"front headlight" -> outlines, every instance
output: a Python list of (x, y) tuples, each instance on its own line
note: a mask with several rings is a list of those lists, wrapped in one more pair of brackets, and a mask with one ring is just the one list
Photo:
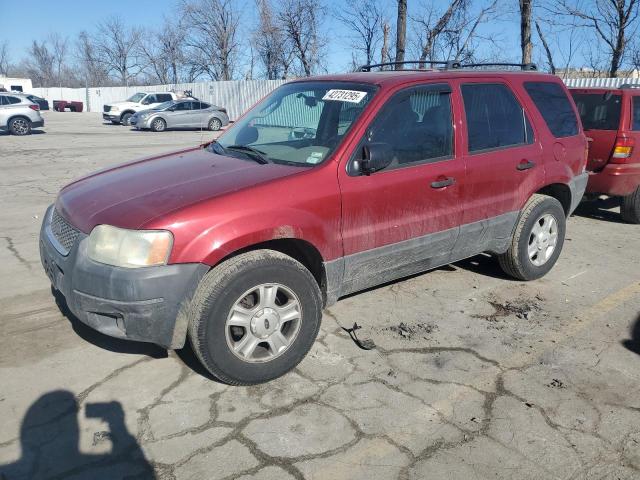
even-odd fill
[(117, 112), (121, 109), (117, 106), (112, 106), (110, 110), (112, 112)]
[(88, 242), (88, 257), (97, 262), (120, 267), (133, 268), (162, 265), (167, 263), (173, 243), (173, 236), (170, 231), (158, 230), (128, 230), (106, 225), (99, 225), (92, 230)]

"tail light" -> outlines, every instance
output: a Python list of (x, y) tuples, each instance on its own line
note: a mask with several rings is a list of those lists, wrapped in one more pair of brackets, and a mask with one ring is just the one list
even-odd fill
[(617, 137), (611, 157), (611, 163), (626, 163), (631, 156), (635, 145), (635, 139), (631, 137), (621, 137)]
[(39, 105), (35, 104), (31, 104), (33, 105), (29, 105), (29, 108), (35, 111), (39, 111), (40, 109)]

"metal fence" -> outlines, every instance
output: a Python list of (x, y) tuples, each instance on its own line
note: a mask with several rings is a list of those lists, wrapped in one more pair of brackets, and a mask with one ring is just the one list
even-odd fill
[(34, 88), (32, 93), (47, 99), (51, 105), (54, 100), (65, 100), (80, 101), (84, 103), (86, 111), (99, 112), (103, 110), (103, 105), (127, 99), (137, 92), (154, 92), (190, 90), (194, 96), (206, 102), (225, 107), (231, 119), (235, 120), (245, 111), (260, 99), (285, 82), (284, 80), (249, 80), (245, 81), (228, 81), (206, 82), (165, 85), (126, 87), (72, 88), (60, 88), (56, 87), (44, 88)]
[[(104, 104), (125, 100), (137, 92), (190, 90), (194, 96), (204, 101), (221, 106), (226, 108), (231, 119), (235, 120), (251, 106), (286, 81), (282, 80), (247, 80), (245, 81), (219, 81), (165, 85), (126, 87), (75, 88), (34, 88), (33, 93), (45, 98), (52, 104), (53, 100), (65, 100), (80, 101), (84, 103), (86, 111), (101, 112)], [(569, 87), (617, 87), (624, 83), (640, 84), (640, 78), (579, 78), (563, 80)]]

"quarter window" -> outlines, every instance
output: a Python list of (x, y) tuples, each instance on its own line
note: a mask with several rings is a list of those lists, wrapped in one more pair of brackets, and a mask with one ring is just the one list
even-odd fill
[(16, 104), (21, 103), (21, 99), (16, 97), (8, 96), (6, 97), (5, 97), (8, 104)]
[[(453, 129), (449, 86), (445, 84), (438, 84), (413, 89), (401, 92), (388, 101), (379, 113), (370, 128), (367, 136), (369, 142), (381, 142), (389, 145), (393, 154), (393, 162), (387, 170), (413, 164), (436, 161), (450, 157), (453, 152)], [(341, 117), (350, 117), (348, 111), (343, 111)]]
[(632, 130), (636, 131), (640, 131), (640, 96), (634, 96), (633, 99), (633, 107)]
[(551, 82), (525, 82), (525, 88), (535, 104), (553, 135), (557, 138), (573, 136), (578, 134), (578, 125), (577, 118), (565, 91), (559, 84)]
[(503, 84), (482, 84), (478, 83), (462, 85), (461, 89), (465, 108), (468, 136), (468, 152), (475, 152), (533, 143), (533, 136), (531, 127), (524, 110), (508, 87)]

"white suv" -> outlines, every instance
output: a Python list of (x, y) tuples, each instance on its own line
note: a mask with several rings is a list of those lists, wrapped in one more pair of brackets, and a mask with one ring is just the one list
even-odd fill
[(125, 101), (109, 104), (105, 104), (103, 108), (103, 119), (110, 121), (115, 124), (120, 124), (128, 126), (130, 117), (135, 113), (139, 111), (153, 108), (165, 102), (178, 99), (178, 96), (173, 92), (138, 92)]
[(41, 115), (39, 106), (28, 99), (26, 95), (17, 93), (0, 92), (0, 130), (7, 130), (12, 134), (21, 136), (30, 134), (33, 128), (44, 127), (44, 120)]

